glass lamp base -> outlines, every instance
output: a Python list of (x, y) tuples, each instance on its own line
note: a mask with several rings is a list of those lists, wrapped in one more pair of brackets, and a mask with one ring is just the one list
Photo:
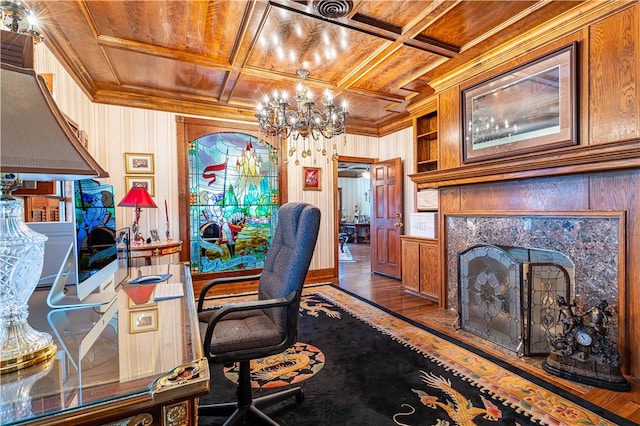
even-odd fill
[(0, 331), (0, 335), (7, 337), (0, 343), (0, 374), (10, 373), (37, 364), (55, 356), (57, 349), (50, 334), (34, 330), (26, 321), (11, 323), (5, 329)]
[(21, 202), (11, 198), (6, 193), (6, 189), (12, 185), (4, 178), (0, 180), (2, 188), (2, 196), (0, 200), (0, 375), (22, 369), (43, 361), (55, 355), (57, 349), (50, 334), (36, 331), (28, 324), (28, 302), (36, 287), (42, 271), (44, 260), (44, 243), (47, 237), (34, 231), (25, 224), (22, 218), (24, 210)]
[(8, 424), (18, 421), (33, 417), (32, 404), (32, 399), (38, 398), (31, 395), (31, 391), (34, 384), (47, 375), (53, 369), (54, 361), (54, 357), (37, 365), (9, 374), (2, 375), (2, 384), (0, 391), (0, 418)]

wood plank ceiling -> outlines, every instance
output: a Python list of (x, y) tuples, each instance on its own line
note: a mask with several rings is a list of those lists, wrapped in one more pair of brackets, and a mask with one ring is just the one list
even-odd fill
[[(33, 0), (22, 2), (36, 12), (47, 45), (94, 102), (253, 122), (258, 100), (275, 90), (293, 92), (297, 82), (296, 69), (305, 68), (311, 72), (307, 82), (318, 95), (330, 88), (339, 103), (346, 101), (350, 115), (348, 133), (378, 136), (409, 126), (411, 118), (407, 108), (432, 94), (431, 81), (512, 38), (579, 7), (581, 1), (407, 1), (355, 0), (297, 1), (283, 0), (167, 1)], [(322, 12), (353, 6), (345, 17), (327, 18)]]

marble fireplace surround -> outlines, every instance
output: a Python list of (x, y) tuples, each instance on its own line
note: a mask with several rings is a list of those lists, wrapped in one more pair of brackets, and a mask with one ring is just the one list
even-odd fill
[(445, 214), (445, 235), (447, 255), (447, 306), (458, 313), (458, 254), (473, 246), (483, 244), (541, 249), (558, 251), (568, 257), (575, 266), (575, 281), (570, 293), (577, 299), (577, 313), (582, 313), (602, 299), (606, 299), (613, 317), (608, 324), (610, 341), (618, 343), (620, 350), (625, 347), (622, 337), (626, 335), (625, 324), (625, 261), (625, 220), (624, 212), (611, 211), (600, 212), (472, 212)]

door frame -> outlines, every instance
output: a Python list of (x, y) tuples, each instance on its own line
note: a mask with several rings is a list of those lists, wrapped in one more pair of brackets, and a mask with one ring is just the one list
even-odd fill
[(341, 217), (336, 213), (338, 208), (338, 162), (369, 164), (373, 164), (379, 161), (379, 158), (361, 157), (357, 157), (340, 155), (337, 161), (334, 161), (333, 180), (333, 195), (334, 193), (333, 201), (334, 223), (334, 275), (339, 284), (340, 277), (339, 274), (339, 263), (338, 258), (339, 244), (338, 237)]

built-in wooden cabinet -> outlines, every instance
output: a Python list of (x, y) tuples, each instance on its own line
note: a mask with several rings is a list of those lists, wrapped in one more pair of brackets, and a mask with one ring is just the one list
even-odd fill
[(26, 197), (24, 210), (25, 212), (25, 222), (37, 222), (60, 221), (60, 198), (38, 197)]
[(438, 170), (438, 122), (437, 111), (434, 111), (415, 118), (414, 128), (415, 134), (415, 172), (418, 173)]
[(434, 239), (426, 239), (408, 236), (402, 236), (402, 284), (404, 289), (411, 292), (422, 296), (436, 302), (439, 301), (441, 291), (439, 273), (439, 255), (438, 257), (439, 245), (438, 240)]
[[(408, 291), (424, 297), (436, 302), (440, 302), (441, 287), (439, 271), (439, 240), (406, 235), (401, 237), (402, 245), (402, 284), (404, 289)], [(439, 156), (438, 121), (437, 101), (434, 97), (428, 101), (414, 119), (414, 146), (415, 174), (428, 174), (439, 170), (438, 160)], [(417, 211), (433, 211), (438, 209), (437, 190), (432, 189), (421, 193), (415, 192), (416, 202)], [(411, 230), (415, 227), (412, 223)], [(412, 216), (411, 221), (416, 220)]]

